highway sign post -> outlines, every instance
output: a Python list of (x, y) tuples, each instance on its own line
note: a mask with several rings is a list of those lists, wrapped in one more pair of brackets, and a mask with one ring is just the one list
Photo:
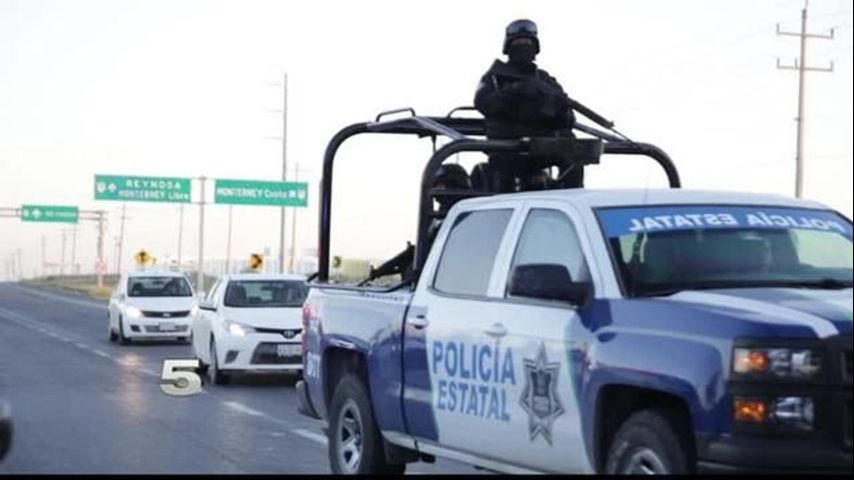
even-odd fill
[(76, 224), (79, 220), (79, 209), (75, 206), (32, 205), (22, 205), (20, 210), (21, 220), (25, 222), (52, 222), (71, 223)]
[(132, 201), (153, 202), (191, 203), (191, 178), (104, 175), (95, 175), (94, 192), (96, 200)]
[(304, 182), (281, 182), (241, 180), (217, 179), (215, 185), (215, 203), (221, 204), (290, 207), (307, 207), (308, 193), (308, 184)]

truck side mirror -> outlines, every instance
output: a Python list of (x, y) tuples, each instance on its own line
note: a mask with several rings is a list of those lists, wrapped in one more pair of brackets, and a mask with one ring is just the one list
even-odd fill
[(516, 266), (512, 273), (509, 291), (510, 296), (561, 301), (578, 306), (585, 306), (588, 302), (592, 295), (592, 285), (588, 282), (573, 282), (567, 269), (564, 265), (554, 264), (529, 264)]

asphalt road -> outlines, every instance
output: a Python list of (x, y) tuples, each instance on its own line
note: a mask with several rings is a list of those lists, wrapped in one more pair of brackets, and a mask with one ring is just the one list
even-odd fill
[[(0, 397), (11, 403), (15, 432), (12, 450), (0, 466), (0, 473), (329, 473), (326, 442), (321, 423), (298, 414), (294, 378), (284, 375), (248, 375), (235, 378), (230, 385), (216, 386), (205, 383), (203, 393), (187, 397), (172, 397), (161, 392), (159, 381), (164, 359), (193, 358), (191, 346), (169, 342), (137, 343), (125, 347), (107, 341), (107, 305), (84, 298), (38, 290), (14, 284), (0, 283)], [(416, 463), (409, 466), (408, 473), (478, 473), (470, 466), (438, 459), (435, 464)]]

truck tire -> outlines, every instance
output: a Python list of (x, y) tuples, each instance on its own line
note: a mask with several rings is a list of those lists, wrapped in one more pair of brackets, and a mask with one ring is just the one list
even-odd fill
[(688, 455), (685, 438), (678, 433), (685, 431), (673, 414), (665, 410), (645, 410), (632, 414), (620, 427), (611, 444), (606, 461), (605, 474), (688, 474), (691, 470), (688, 464)]
[(332, 472), (336, 474), (404, 474), (406, 464), (388, 464), (385, 458), (383, 439), (374, 419), (369, 398), (363, 382), (356, 376), (348, 374), (341, 379), (336, 386), (330, 407), (328, 438), (328, 453)]

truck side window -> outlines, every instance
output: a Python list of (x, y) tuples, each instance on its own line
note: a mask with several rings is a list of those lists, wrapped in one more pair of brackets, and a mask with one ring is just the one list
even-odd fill
[(525, 221), (514, 256), (510, 272), (518, 265), (535, 264), (556, 264), (566, 266), (573, 281), (580, 282), (590, 281), (590, 275), (576, 231), (570, 219), (563, 212), (547, 209), (532, 209)]
[(442, 293), (482, 296), (486, 295), (496, 255), (505, 231), (513, 212), (510, 208), (467, 212), (458, 216), (447, 238), (434, 280), (434, 288)]

